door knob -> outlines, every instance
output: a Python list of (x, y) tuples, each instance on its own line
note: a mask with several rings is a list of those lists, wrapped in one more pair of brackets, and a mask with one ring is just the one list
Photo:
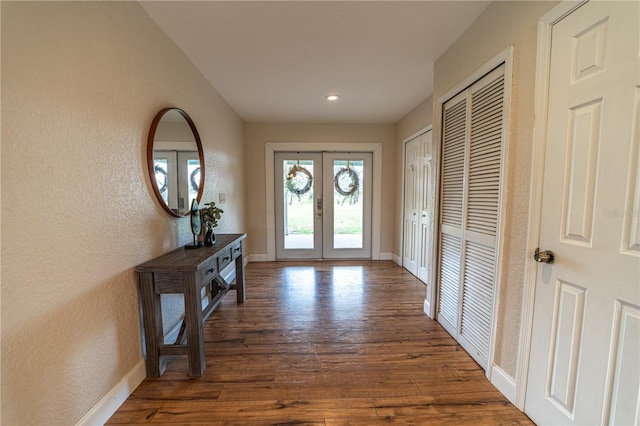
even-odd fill
[(549, 250), (543, 251), (541, 252), (537, 247), (534, 254), (534, 260), (539, 263), (546, 263), (550, 264), (554, 263), (555, 259), (555, 256), (553, 252)]

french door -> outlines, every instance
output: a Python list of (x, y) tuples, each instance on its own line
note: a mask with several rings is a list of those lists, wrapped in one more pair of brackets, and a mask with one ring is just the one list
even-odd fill
[(276, 256), (277, 260), (294, 259), (349, 258), (371, 258), (371, 233), (372, 153), (306, 152), (280, 152), (275, 155), (276, 248)]

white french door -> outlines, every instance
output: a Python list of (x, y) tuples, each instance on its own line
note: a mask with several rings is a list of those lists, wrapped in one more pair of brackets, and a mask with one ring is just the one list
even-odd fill
[(294, 259), (349, 258), (371, 258), (372, 153), (280, 152), (275, 154), (275, 182), (276, 256), (277, 260)]

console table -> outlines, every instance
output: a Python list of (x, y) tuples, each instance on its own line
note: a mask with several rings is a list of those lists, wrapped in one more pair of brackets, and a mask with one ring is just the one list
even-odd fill
[[(247, 234), (216, 234), (216, 245), (192, 249), (180, 248), (142, 264), (136, 268), (142, 308), (143, 323), (146, 348), (146, 368), (148, 377), (160, 377), (166, 369), (166, 363), (163, 357), (169, 355), (188, 355), (189, 376), (201, 376), (206, 367), (203, 332), (203, 321), (213, 312), (229, 289), (235, 289), (237, 293), (237, 303), (243, 303), (245, 299), (244, 269), (242, 243)], [(174, 344), (165, 344), (163, 334), (161, 294), (178, 293), (184, 295), (185, 313), (181, 331), (178, 338)], [(236, 277), (234, 285), (229, 285), (220, 275), (220, 271), (235, 260)], [(203, 309), (202, 296), (204, 287), (207, 286), (205, 294), (210, 295), (211, 300)], [(186, 332), (186, 343), (183, 342), (183, 332)]]

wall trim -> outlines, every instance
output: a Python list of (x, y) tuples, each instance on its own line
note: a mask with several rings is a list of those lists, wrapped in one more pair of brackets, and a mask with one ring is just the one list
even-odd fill
[(98, 401), (76, 424), (76, 426), (85, 426), (102, 425), (106, 423), (109, 419), (143, 381), (146, 377), (145, 359), (141, 359), (121, 380)]
[(551, 60), (551, 43), (552, 29), (555, 24), (584, 4), (587, 0), (565, 0), (538, 20), (538, 27), (536, 61), (536, 77), (534, 93), (534, 118), (533, 139), (531, 159), (531, 170), (529, 216), (527, 235), (527, 252), (524, 275), (522, 310), (518, 357), (515, 376), (516, 390), (514, 405), (522, 411), (525, 411), (526, 393), (533, 326), (533, 315), (535, 292), (537, 277), (537, 264), (530, 256), (538, 245), (540, 233), (542, 202), (542, 196), (546, 142), (549, 79)]
[(510, 402), (515, 404), (516, 394), (516, 384), (515, 379), (510, 376), (494, 363), (491, 369), (492, 372), (490, 381)]
[(431, 309), (429, 300), (425, 298), (424, 302), (423, 303), (423, 309), (424, 313), (430, 318), (433, 319), (435, 318), (431, 317)]
[(249, 262), (267, 262), (268, 260), (268, 255), (266, 254), (252, 254), (247, 257)]
[(388, 252), (381, 252), (379, 258), (379, 260), (393, 260), (392, 253)]
[(402, 267), (402, 258), (398, 255), (394, 253), (392, 253), (392, 259), (397, 265)]
[(359, 143), (355, 142), (335, 143), (325, 143), (319, 142), (307, 143), (285, 142), (266, 142), (265, 147), (265, 173), (266, 221), (267, 261), (276, 261), (275, 224), (275, 209), (274, 162), (275, 152), (347, 152), (351, 151), (366, 152), (371, 152), (373, 159), (373, 177), (371, 239), (371, 260), (380, 260), (381, 219), (382, 201), (382, 143)]

